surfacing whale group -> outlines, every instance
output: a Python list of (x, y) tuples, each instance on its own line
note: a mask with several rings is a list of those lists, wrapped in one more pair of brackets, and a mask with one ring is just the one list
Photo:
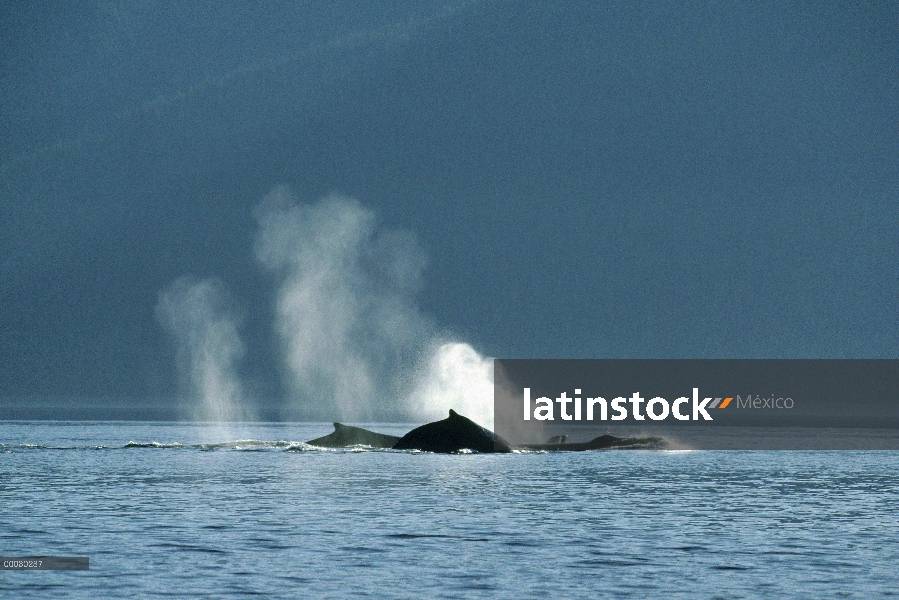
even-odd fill
[(413, 450), (441, 453), (472, 451), (482, 453), (507, 453), (516, 450), (545, 451), (578, 451), (612, 449), (664, 449), (666, 445), (663, 439), (658, 437), (626, 438), (604, 435), (584, 443), (567, 443), (567, 436), (556, 436), (541, 444), (511, 445), (498, 435), (450, 409), (449, 418), (419, 426), (401, 437), (378, 433), (357, 427), (334, 422), (335, 431), (328, 435), (308, 441), (308, 445), (332, 448), (359, 446), (384, 449)]

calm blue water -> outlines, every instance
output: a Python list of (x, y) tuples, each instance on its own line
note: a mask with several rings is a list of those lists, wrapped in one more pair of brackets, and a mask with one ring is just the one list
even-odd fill
[[(330, 424), (260, 424), (223, 430), (196, 424), (40, 423), (0, 422), (0, 555), (89, 555), (90, 572), (0, 571), (0, 598), (77, 598), (368, 597), (429, 598), (666, 597), (670, 598), (839, 597), (874, 598), (899, 594), (899, 453), (891, 451), (626, 451), (447, 456), (413, 452), (314, 450), (298, 442), (331, 432)], [(410, 426), (372, 425), (372, 429), (401, 435)]]

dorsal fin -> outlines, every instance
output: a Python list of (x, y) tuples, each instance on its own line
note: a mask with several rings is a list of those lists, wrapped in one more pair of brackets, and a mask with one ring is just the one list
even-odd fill
[(449, 409), (449, 416), (450, 418), (459, 416), (453, 409)]
[(338, 422), (334, 422), (333, 424), (336, 431), (346, 426)]

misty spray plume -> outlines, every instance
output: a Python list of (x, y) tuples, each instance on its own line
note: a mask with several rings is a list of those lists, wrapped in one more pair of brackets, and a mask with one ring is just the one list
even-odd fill
[(298, 204), (285, 186), (276, 187), (254, 211), (259, 224), (255, 247), (258, 260), (277, 279), (276, 330), (282, 341), (289, 386), (301, 415), (306, 418), (339, 418), (352, 421), (410, 419), (422, 421), (445, 418), (450, 407), (487, 427), (493, 427), (492, 361), (479, 356), (468, 344), (440, 340), (415, 302), (426, 263), (425, 255), (410, 232), (378, 228), (373, 214), (354, 199), (331, 195), (314, 204)]
[(200, 280), (190, 277), (181, 277), (161, 293), (156, 307), (157, 320), (169, 331), (176, 343), (180, 378), (183, 391), (193, 398), (200, 400), (200, 410), (191, 416), (199, 420), (220, 422), (248, 420), (252, 417), (244, 406), (240, 382), (235, 370), (236, 364), (244, 355), (244, 346), (238, 333), (237, 321), (228, 307), (227, 297), (222, 283), (215, 278)]

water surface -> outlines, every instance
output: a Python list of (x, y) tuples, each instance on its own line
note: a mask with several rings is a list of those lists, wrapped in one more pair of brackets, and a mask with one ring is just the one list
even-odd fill
[[(89, 555), (90, 571), (0, 572), (0, 597), (39, 598), (402, 597), (423, 598), (667, 597), (671, 598), (840, 597), (872, 598), (896, 595), (899, 558), (899, 451), (627, 451), (438, 455), (416, 452), (314, 449), (301, 442), (331, 432), (330, 424), (252, 424), (221, 428), (189, 423), (3, 422), (0, 431), (0, 555)], [(382, 433), (403, 434), (409, 425), (369, 424)]]

